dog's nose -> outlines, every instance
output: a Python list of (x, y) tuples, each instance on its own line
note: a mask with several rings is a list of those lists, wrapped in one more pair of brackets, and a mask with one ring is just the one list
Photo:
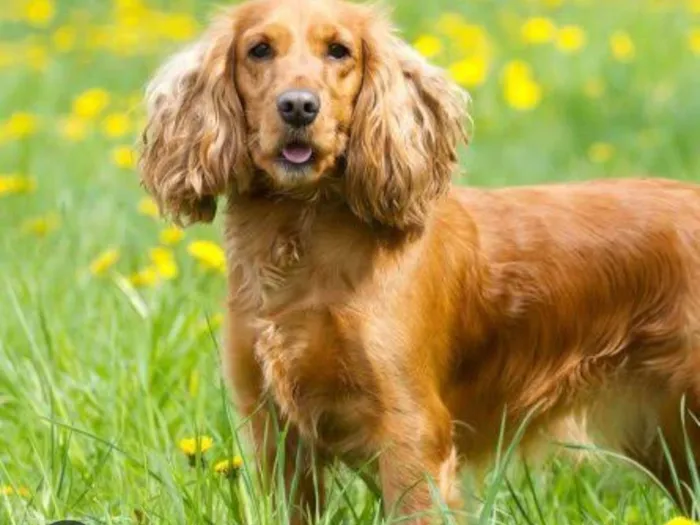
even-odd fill
[(277, 105), (279, 113), (285, 122), (292, 126), (297, 128), (309, 125), (316, 119), (320, 109), (320, 99), (316, 94), (308, 90), (288, 90), (279, 95), (277, 101)]

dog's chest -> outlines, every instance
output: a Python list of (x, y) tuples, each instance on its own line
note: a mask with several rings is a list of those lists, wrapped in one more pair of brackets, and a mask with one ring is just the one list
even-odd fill
[(361, 454), (371, 439), (367, 421), (375, 421), (379, 416), (379, 387), (370, 361), (365, 353), (361, 343), (345, 334), (345, 328), (351, 328), (352, 322), (339, 317), (330, 310), (288, 314), (278, 321), (258, 319), (256, 327), (255, 354), (261, 366), (265, 389), (274, 400), (285, 417), (295, 424), (306, 438), (339, 454)]

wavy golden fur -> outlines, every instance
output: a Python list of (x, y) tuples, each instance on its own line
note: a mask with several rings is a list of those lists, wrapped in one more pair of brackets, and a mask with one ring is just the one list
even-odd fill
[[(674, 488), (659, 436), (662, 432), (682, 480), (689, 481), (680, 403), (684, 395), (689, 412), (700, 409), (700, 194), (695, 186), (662, 180), (604, 181), (488, 191), (450, 186), (468, 105), (464, 93), (396, 36), (386, 18), (374, 8), (332, 0), (254, 0), (225, 11), (199, 41), (170, 59), (151, 82), (147, 94), (149, 115), (141, 162), (143, 181), (165, 212), (179, 222), (212, 221), (219, 195), (227, 198), (225, 239), (228, 262), (229, 299), (224, 357), (237, 408), (251, 419), (253, 441), (263, 464), (271, 465), (276, 440), (264, 438), (270, 421), (291, 425), (285, 458), (287, 481), (299, 475), (297, 519), (323, 506), (312, 479), (333, 456), (355, 466), (377, 455), (378, 474), (386, 509), (403, 515), (430, 510), (432, 498), (425, 474), (435, 479), (441, 498), (454, 510), (461, 506), (456, 473), (460, 462), (480, 463), (494, 450), (503, 419), (508, 439), (528, 414), (532, 415), (525, 442), (575, 416), (594, 437), (646, 466), (683, 502), (683, 491)], [(291, 89), (313, 101), (295, 113), (314, 120), (291, 124), (280, 98)], [(700, 454), (700, 430), (685, 413), (691, 447)]]

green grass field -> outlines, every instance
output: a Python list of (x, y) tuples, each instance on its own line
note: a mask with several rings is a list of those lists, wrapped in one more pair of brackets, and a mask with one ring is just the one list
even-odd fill
[[(96, 524), (162, 524), (285, 523), (284, 496), (262, 491), (236, 432), (243, 423), (232, 411), (219, 374), (218, 335), (225, 289), (219, 228), (197, 226), (182, 233), (162, 222), (138, 185), (132, 148), (142, 122), (140, 95), (146, 79), (163, 57), (196, 34), (212, 9), (208, 2), (192, 0), (3, 0), (0, 9), (0, 524), (42, 524), (69, 517)], [(401, 0), (396, 2), (396, 18), (407, 38), (470, 90), (473, 96), (473, 142), (464, 154), (463, 184), (498, 185), (646, 174), (698, 180), (700, 174), (700, 1), (648, 0)], [(498, 467), (488, 478), (476, 524), (662, 524), (678, 514), (663, 493), (633, 467), (611, 457), (579, 463), (559, 457), (538, 468), (508, 467), (508, 444), (504, 444)], [(377, 497), (349, 473), (337, 470), (321, 524), (385, 524)], [(191, 467), (179, 441), (199, 435), (212, 438), (203, 466)], [(215, 463), (242, 455), (243, 465), (232, 478), (215, 471)], [(472, 497), (471, 483), (465, 482), (466, 499)]]

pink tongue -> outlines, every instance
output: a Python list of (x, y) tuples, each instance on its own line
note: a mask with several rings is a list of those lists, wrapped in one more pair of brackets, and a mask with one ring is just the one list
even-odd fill
[(289, 162), (295, 164), (301, 164), (305, 163), (309, 161), (312, 155), (312, 150), (309, 146), (295, 145), (291, 145), (285, 147), (282, 151), (284, 158)]

